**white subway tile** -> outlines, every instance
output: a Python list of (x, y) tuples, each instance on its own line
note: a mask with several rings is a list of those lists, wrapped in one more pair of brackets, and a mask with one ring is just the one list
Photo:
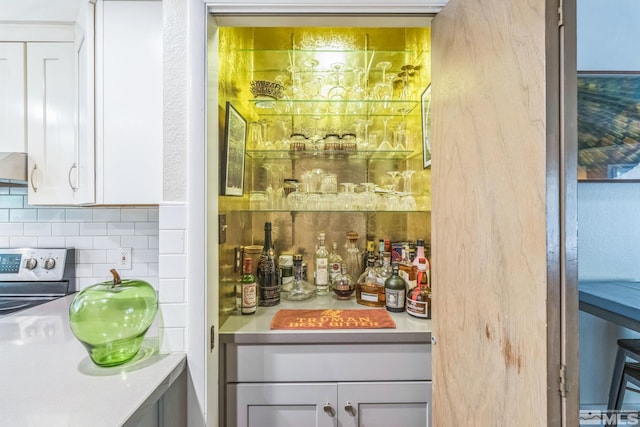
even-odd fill
[(133, 251), (133, 259), (134, 263), (159, 263), (159, 257), (158, 250), (154, 249), (137, 249)]
[(160, 254), (159, 257), (159, 277), (168, 279), (175, 278), (186, 278), (186, 255), (164, 255)]
[(144, 221), (144, 222), (148, 221), (148, 212), (146, 208), (121, 208), (121, 221)]
[(161, 303), (181, 303), (186, 302), (185, 298), (186, 292), (185, 294), (186, 281), (183, 279), (165, 279), (161, 278), (163, 279), (159, 279), (159, 299)]
[(86, 278), (93, 277), (93, 264), (83, 263), (76, 263), (75, 268), (76, 279), (77, 278)]
[(0, 209), (0, 222), (7, 222), (9, 221), (10, 209), (6, 208), (7, 209)]
[(9, 238), (10, 242), (7, 246), (15, 248), (19, 248), (24, 247), (26, 248), (31, 247), (38, 247), (38, 236), (13, 236)]
[(148, 265), (145, 263), (133, 263), (131, 270), (123, 270), (127, 277), (134, 278), (140, 278), (144, 280), (148, 275)]
[(149, 246), (149, 239), (152, 237), (144, 236), (121, 236), (120, 239), (121, 243), (121, 247), (129, 247), (135, 249), (147, 249)]
[(159, 329), (160, 345), (159, 353), (164, 354), (175, 352), (182, 352), (186, 351), (185, 338), (185, 328), (172, 328), (160, 327)]
[(186, 327), (187, 321), (187, 305), (184, 303), (175, 303), (170, 304), (161, 304), (159, 312), (161, 315), (161, 325), (165, 327)]
[[(148, 275), (143, 279), (146, 281), (157, 291), (159, 288), (159, 281), (157, 277), (157, 273), (156, 275), (152, 275), (150, 269)], [(149, 267), (152, 264), (148, 264)]]
[(158, 222), (135, 222), (135, 235), (158, 235), (159, 231)]
[(14, 247), (11, 245), (10, 244), (10, 238), (7, 236), (0, 236), (0, 248)]
[(184, 254), (185, 250), (185, 231), (181, 230), (160, 230), (159, 239), (160, 248), (159, 249), (161, 254)]
[(66, 248), (67, 247), (79, 249), (93, 249), (93, 237), (89, 236), (67, 236), (65, 239)]
[(58, 236), (38, 236), (37, 239), (38, 241), (37, 246), (43, 248), (58, 248), (65, 247), (65, 238)]
[(0, 223), (0, 235), (7, 236), (22, 236), (24, 233), (24, 225), (21, 223)]
[(10, 222), (36, 222), (38, 218), (38, 209), (10, 209)]
[(79, 291), (88, 287), (108, 280), (108, 278), (88, 277), (83, 277), (81, 278), (77, 278), (76, 281), (76, 290)]
[(159, 220), (162, 225), (162, 229), (174, 229), (183, 230), (187, 228), (187, 208), (185, 204), (173, 205), (167, 205), (163, 204), (159, 206)]
[(107, 235), (134, 235), (134, 222), (109, 222), (107, 225)]
[(79, 228), (80, 235), (90, 236), (107, 235), (107, 224), (103, 222), (95, 222), (91, 223), (80, 223)]
[(10, 209), (23, 208), (24, 206), (24, 196), (18, 195), (0, 195), (0, 208), (6, 208)]
[(93, 249), (115, 249), (121, 247), (121, 236), (94, 236), (93, 239)]
[(158, 222), (159, 220), (159, 209), (156, 207), (150, 207), (152, 208), (148, 208), (148, 221), (154, 222)]
[(49, 221), (56, 221), (61, 222), (65, 221), (65, 210), (60, 208), (44, 208), (40, 207), (38, 210), (38, 221), (42, 222)]
[(159, 249), (159, 236), (148, 236), (148, 248), (153, 249)]
[[(25, 185), (25, 187), (10, 187), (10, 189), (9, 194), (16, 195), (21, 195), (26, 196), (28, 193), (28, 189)], [(25, 205), (26, 207), (26, 202)]]
[(159, 275), (159, 262), (157, 262), (151, 263), (151, 262), (147, 264), (148, 266), (148, 275), (157, 278)]
[[(113, 263), (108, 262), (103, 264), (99, 263), (92, 263), (93, 276), (99, 278), (98, 282), (107, 281), (112, 279), (112, 275), (109, 271), (114, 268)], [(128, 278), (126, 276), (122, 275), (122, 271), (118, 270), (122, 279)]]
[(79, 250), (77, 257), (77, 262), (80, 263), (96, 264), (99, 263), (103, 264), (107, 262), (107, 251), (102, 249), (93, 249), (91, 250)]
[(57, 236), (75, 236), (79, 235), (79, 223), (51, 223), (51, 234)]
[(120, 221), (120, 209), (114, 208), (93, 208), (93, 221), (109, 222), (116, 221)]
[[(23, 223), (23, 235), (38, 236), (51, 236), (51, 223)], [(19, 222), (15, 225), (20, 224)]]
[(10, 194), (10, 187), (4, 187), (0, 186), (0, 195), (6, 195)]
[(70, 208), (65, 210), (65, 218), (67, 222), (93, 222), (93, 208), (85, 208), (81, 207), (79, 208)]

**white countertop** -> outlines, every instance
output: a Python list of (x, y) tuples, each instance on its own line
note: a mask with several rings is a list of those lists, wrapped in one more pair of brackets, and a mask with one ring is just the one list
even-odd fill
[(431, 342), (431, 320), (414, 317), (405, 312), (399, 313), (389, 313), (396, 324), (396, 329), (335, 329), (313, 330), (271, 330), (270, 325), (275, 313), (281, 309), (368, 309), (375, 308), (357, 304), (354, 297), (348, 300), (339, 300), (332, 294), (323, 296), (319, 296), (310, 301), (302, 301), (294, 302), (282, 300), (280, 304), (274, 307), (257, 307), (256, 313), (252, 315), (245, 315), (231, 314), (220, 328), (220, 340), (224, 343), (232, 342), (237, 343), (300, 343), (304, 342), (323, 343), (358, 342)]
[(72, 334), (68, 321), (68, 309), (72, 299), (72, 295), (24, 311), (0, 318), (0, 424), (13, 427), (108, 427), (121, 426), (140, 408), (154, 403), (185, 368), (185, 353), (159, 355), (153, 340), (146, 340), (140, 352), (132, 361), (117, 367), (101, 368), (92, 363), (86, 350)]

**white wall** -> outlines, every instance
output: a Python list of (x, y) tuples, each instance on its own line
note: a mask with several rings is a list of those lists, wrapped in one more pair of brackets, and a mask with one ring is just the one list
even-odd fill
[[(640, 227), (638, 223), (640, 208), (640, 184), (634, 183), (582, 183), (578, 184), (578, 264), (580, 280), (609, 278), (640, 280)], [(577, 0), (578, 46), (577, 62), (579, 71), (640, 71), (640, 3), (636, 0)], [(638, 334), (582, 312), (579, 317), (580, 335), (580, 399), (581, 405), (606, 405), (617, 338), (621, 337), (638, 336)]]

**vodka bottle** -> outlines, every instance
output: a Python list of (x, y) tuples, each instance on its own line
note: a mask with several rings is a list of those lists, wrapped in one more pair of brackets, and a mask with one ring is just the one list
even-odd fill
[(328, 294), (330, 289), (329, 282), (329, 261), (328, 263), (329, 254), (325, 246), (325, 233), (319, 233), (317, 240), (318, 242), (318, 248), (314, 255), (314, 273), (316, 289), (316, 293), (319, 295), (324, 295)]
[(388, 311), (393, 312), (403, 312), (405, 307), (406, 283), (399, 275), (399, 266), (397, 262), (392, 263), (392, 275), (385, 280), (385, 306)]
[(271, 232), (272, 227), (270, 222), (266, 222), (264, 227), (265, 237), (263, 249), (258, 260), (257, 276), (258, 290), (259, 295), (258, 306), (274, 306), (280, 304), (280, 293), (279, 274)]

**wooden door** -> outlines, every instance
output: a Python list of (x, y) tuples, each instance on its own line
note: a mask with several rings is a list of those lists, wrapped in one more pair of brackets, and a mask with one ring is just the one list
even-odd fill
[(337, 387), (336, 383), (273, 383), (271, 384), (232, 384), (227, 386), (228, 409), (227, 422), (229, 426), (246, 427), (264, 427), (268, 426), (289, 427), (309, 426), (326, 427), (337, 427), (336, 403)]
[(413, 427), (430, 427), (431, 395), (431, 382), (423, 381), (413, 382), (372, 382), (338, 383), (338, 414), (340, 427), (388, 427), (392, 426)]
[[(439, 427), (467, 425), (499, 426), (514, 425), (577, 425), (577, 338), (567, 342), (566, 337), (577, 333), (577, 310), (575, 290), (575, 178), (570, 157), (575, 119), (565, 116), (564, 105), (571, 103), (564, 86), (575, 71), (575, 64), (561, 58), (572, 37), (562, 38), (561, 33), (575, 34), (574, 20), (560, 21), (558, 1), (526, 0), (520, 2), (451, 0), (433, 20), (432, 95), (432, 170), (433, 335), (436, 341), (433, 350), (433, 424)], [(560, 378), (568, 375), (573, 386), (563, 401)]]

